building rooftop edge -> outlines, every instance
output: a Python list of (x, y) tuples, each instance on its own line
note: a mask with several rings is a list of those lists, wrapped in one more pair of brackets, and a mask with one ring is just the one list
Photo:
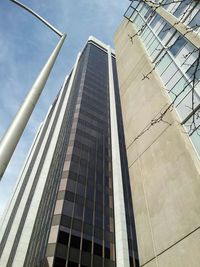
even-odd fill
[[(104, 50), (108, 51), (109, 47), (110, 47), (112, 55), (116, 56), (115, 55), (115, 50), (111, 47), (108, 45), (107, 45), (95, 37), (91, 35), (88, 39), (81, 52), (80, 50), (78, 54), (82, 54), (83, 51), (85, 47), (90, 41), (97, 45), (100, 48), (104, 48), (101, 50), (105, 49)], [(45, 118), (42, 122), (43, 123), (44, 123), (55, 103), (61, 91), (60, 89), (57, 95), (53, 101), (53, 102), (50, 106), (48, 110)], [(64, 87), (69, 76), (68, 73), (65, 77), (64, 81), (62, 85), (62, 89)]]
[[(106, 44), (101, 41), (95, 37), (91, 35), (91, 37), (90, 35), (87, 42), (91, 41), (97, 44), (102, 47), (106, 50), (108, 50), (109, 45)], [(111, 47), (111, 51), (114, 55), (115, 54), (115, 50), (112, 48)]]

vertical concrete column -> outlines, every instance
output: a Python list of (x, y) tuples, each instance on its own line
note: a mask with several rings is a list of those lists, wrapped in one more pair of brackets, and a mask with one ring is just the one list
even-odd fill
[(114, 209), (115, 231), (116, 253), (116, 263), (117, 267), (130, 267), (129, 258), (128, 242), (127, 233), (127, 228), (126, 221), (124, 200), (123, 187), (121, 166), (120, 153), (118, 131), (117, 118), (115, 98), (112, 61), (111, 49), (108, 45), (108, 56), (109, 78), (109, 83), (110, 105), (110, 112), (111, 134), (111, 139), (112, 161), (113, 182), (114, 200)]

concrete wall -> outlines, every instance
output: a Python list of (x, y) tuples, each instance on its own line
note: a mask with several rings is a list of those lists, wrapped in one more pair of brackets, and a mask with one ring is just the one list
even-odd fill
[[(148, 73), (152, 69), (152, 65), (144, 47), (139, 38), (135, 37), (132, 44), (127, 34), (134, 35), (134, 29), (133, 24), (124, 21), (120, 26), (115, 35), (115, 42), (122, 108), (129, 168), (137, 235), (140, 262), (141, 266), (152, 267), (200, 267), (200, 255), (199, 251), (200, 243), (200, 162), (187, 135), (181, 125), (178, 116), (174, 110), (167, 113), (163, 121), (150, 126), (151, 120), (156, 117), (160, 110), (170, 103), (158, 74), (154, 70), (149, 79), (142, 80), (144, 74)], [(146, 128), (150, 128), (139, 137), (137, 136)]]

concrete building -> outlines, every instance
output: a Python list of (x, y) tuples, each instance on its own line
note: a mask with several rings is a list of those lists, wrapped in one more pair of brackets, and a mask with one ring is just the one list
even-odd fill
[(190, 1), (163, 1), (163, 7), (152, 1), (132, 1), (125, 15), (125, 19), (119, 27), (115, 35), (115, 48), (122, 110), (129, 170), (137, 237), (140, 266), (149, 267), (200, 267), (200, 261), (200, 160), (200, 87), (199, 83), (200, 77), (200, 37), (199, 33), (200, 15), (200, 6), (199, 1)]
[(114, 51), (108, 46), (91, 36), (82, 52), (78, 56), (76, 62), (70, 74), (66, 79), (56, 99), (50, 108), (45, 120), (39, 129), (18, 180), (15, 190), (8, 207), (2, 219), (0, 227), (0, 267), (33, 267), (37, 266), (74, 267), (112, 267), (116, 266), (120, 267), (139, 266), (132, 204), (121, 113), (118, 84)]

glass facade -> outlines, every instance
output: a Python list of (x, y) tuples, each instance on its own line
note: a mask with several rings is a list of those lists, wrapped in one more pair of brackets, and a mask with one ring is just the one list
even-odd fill
[[(84, 61), (85, 68), (76, 75), (80, 81), (73, 120), (68, 147), (65, 160), (66, 170), (64, 166), (61, 182), (65, 180), (66, 188), (61, 186), (58, 196), (57, 201), (63, 200), (63, 205), (59, 225), (56, 219), (58, 215), (54, 211), (53, 226), (58, 225), (57, 240), (55, 244), (49, 243), (47, 249), (47, 258), (53, 258), (53, 266), (106, 266), (116, 266), (115, 247), (114, 210), (113, 188), (111, 142), (109, 107), (110, 103), (109, 96), (108, 53), (93, 44), (88, 44), (85, 49), (81, 59)], [(136, 241), (134, 221), (130, 193), (130, 188), (126, 157), (120, 106), (115, 59), (113, 58), (114, 75), (116, 92), (118, 92), (116, 98), (118, 102), (119, 127), (121, 144), (121, 154), (123, 165), (124, 190), (127, 202), (126, 209), (127, 220), (129, 232), (129, 242), (130, 266), (138, 266), (137, 245)]]
[(67, 170), (63, 170), (62, 179), (66, 179), (66, 189), (59, 191), (59, 195), (62, 195), (64, 201), (58, 233), (58, 239), (55, 248), (54, 266), (79, 266), (78, 264), (85, 266), (115, 266), (115, 248), (114, 225), (113, 202), (112, 176), (111, 167), (110, 141), (109, 118), (108, 70), (108, 64), (107, 53), (98, 48), (92, 44), (88, 44), (82, 56), (85, 67), (77, 76), (80, 80), (78, 94), (76, 99), (74, 116), (71, 131), (68, 150), (64, 163), (68, 166)]
[[(200, 155), (200, 140), (199, 136), (200, 120), (199, 116), (200, 94), (199, 71), (200, 67), (199, 56), (199, 47), (197, 47), (187, 39), (187, 34), (184, 36), (162, 17), (152, 8), (142, 1), (133, 1), (125, 15), (131, 22), (133, 22), (143, 42), (152, 61), (152, 62), (159, 74), (163, 84), (179, 115), (181, 122), (184, 126), (186, 131), (189, 135), (192, 142), (198, 154)], [(173, 4), (171, 1), (163, 1), (163, 7), (174, 16), (178, 19), (178, 23), (182, 23), (186, 25), (198, 34), (199, 28), (198, 22), (200, 4), (196, 1), (189, 0)], [(182, 16), (180, 19), (180, 13)]]

